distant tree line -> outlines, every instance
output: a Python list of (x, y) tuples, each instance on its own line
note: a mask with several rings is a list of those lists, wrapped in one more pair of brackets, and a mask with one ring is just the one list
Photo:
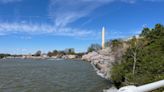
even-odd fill
[(70, 48), (66, 49), (62, 51), (55, 50), (51, 51), (50, 51), (46, 54), (50, 57), (55, 56), (62, 57), (64, 55), (77, 55), (77, 57), (81, 58), (79, 57), (83, 57), (81, 56), (85, 54), (83, 53), (76, 53), (74, 49), (75, 48)]
[(0, 59), (8, 56), (12, 56), (9, 54), (0, 54)]
[(91, 44), (88, 48), (87, 52), (97, 51), (101, 49), (101, 45), (97, 44)]
[(77, 55), (77, 57), (81, 58), (79, 57), (83, 57), (81, 56), (85, 54), (83, 53), (76, 53), (74, 49), (75, 48), (67, 48), (69, 49), (61, 50), (63, 51), (57, 50), (50, 51), (46, 54), (47, 53), (42, 53), (42, 51), (40, 50), (36, 51), (33, 55), (32, 53), (32, 56), (40, 56), (45, 54), (46, 55), (50, 57), (57, 56), (59, 58), (60, 58), (64, 55)]
[(50, 50), (47, 54), (49, 57), (55, 56), (59, 55), (58, 56), (66, 55), (67, 54), (63, 51), (62, 51), (55, 50), (51, 52)]

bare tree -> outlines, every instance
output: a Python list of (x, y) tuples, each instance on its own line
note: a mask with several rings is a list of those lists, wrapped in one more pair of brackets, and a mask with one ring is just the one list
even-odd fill
[(130, 42), (130, 49), (131, 55), (130, 55), (133, 59), (133, 71), (132, 72), (134, 76), (135, 73), (136, 65), (138, 58), (138, 54), (139, 50), (143, 47), (145, 42), (144, 43), (144, 39), (140, 38), (133, 37), (133, 38)]

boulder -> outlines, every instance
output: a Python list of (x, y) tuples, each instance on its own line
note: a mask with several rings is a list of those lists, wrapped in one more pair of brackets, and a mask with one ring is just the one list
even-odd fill
[(74, 59), (78, 56), (75, 55), (67, 55), (68, 59)]
[(76, 59), (77, 56), (75, 55), (63, 55), (62, 58), (65, 59)]

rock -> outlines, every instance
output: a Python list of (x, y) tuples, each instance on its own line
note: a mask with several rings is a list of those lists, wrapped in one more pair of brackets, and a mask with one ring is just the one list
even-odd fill
[(95, 65), (101, 61), (98, 60), (94, 60), (93, 63)]
[(117, 88), (113, 86), (112, 88), (111, 86), (111, 88), (107, 90), (103, 90), (103, 92), (117, 92), (119, 90)]
[(63, 55), (62, 58), (65, 59), (76, 59), (77, 56), (75, 55)]
[(59, 57), (56, 56), (52, 56), (51, 58), (55, 59)]
[(106, 64), (102, 64), (98, 63), (97, 66), (100, 70), (101, 69), (106, 68)]
[(74, 59), (78, 56), (74, 55), (68, 55), (68, 58), (70, 59)]

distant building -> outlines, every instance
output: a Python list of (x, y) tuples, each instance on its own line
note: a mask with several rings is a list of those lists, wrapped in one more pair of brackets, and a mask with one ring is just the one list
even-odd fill
[(74, 48), (68, 48), (63, 51), (66, 53), (74, 53), (75, 52)]

